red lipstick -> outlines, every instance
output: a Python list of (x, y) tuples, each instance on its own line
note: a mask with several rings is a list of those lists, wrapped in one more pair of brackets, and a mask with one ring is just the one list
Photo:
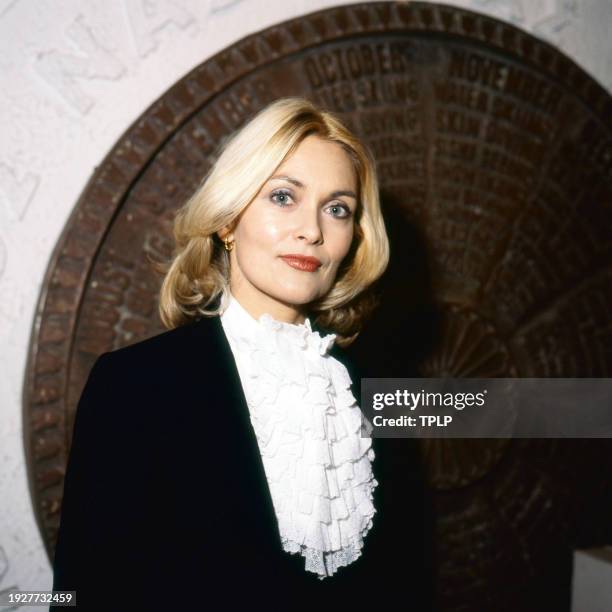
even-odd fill
[(306, 256), (297, 254), (289, 254), (281, 256), (281, 257), (287, 264), (294, 268), (304, 271), (313, 272), (317, 270), (321, 264), (321, 261), (315, 257)]

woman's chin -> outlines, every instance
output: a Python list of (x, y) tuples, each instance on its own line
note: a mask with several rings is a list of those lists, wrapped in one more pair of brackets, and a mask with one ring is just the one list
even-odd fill
[(276, 299), (285, 303), (297, 306), (304, 306), (314, 301), (320, 296), (320, 292), (316, 289), (305, 291), (303, 287), (299, 289), (289, 290), (281, 290), (276, 293)]

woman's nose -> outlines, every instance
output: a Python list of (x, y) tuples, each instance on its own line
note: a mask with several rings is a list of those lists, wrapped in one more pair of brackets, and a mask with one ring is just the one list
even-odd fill
[(298, 222), (298, 226), (296, 230), (296, 235), (298, 239), (305, 239), (312, 243), (319, 243), (323, 241), (323, 236), (319, 214), (318, 205), (304, 203), (301, 207)]

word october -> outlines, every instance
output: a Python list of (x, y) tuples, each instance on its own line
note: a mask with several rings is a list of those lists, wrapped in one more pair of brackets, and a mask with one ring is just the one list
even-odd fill
[(422, 390), (417, 393), (397, 389), (394, 393), (373, 393), (373, 406), (374, 410), (381, 410), (387, 406), (404, 406), (412, 410), (422, 407), (451, 406), (458, 410), (462, 410), (467, 406), (484, 406), (486, 390), (478, 393), (451, 393), (429, 392), (426, 393)]

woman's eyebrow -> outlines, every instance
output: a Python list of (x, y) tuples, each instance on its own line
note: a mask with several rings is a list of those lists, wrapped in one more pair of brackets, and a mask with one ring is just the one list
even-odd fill
[[(284, 180), (289, 182), (300, 188), (305, 188), (305, 184), (293, 177), (286, 175), (275, 175), (268, 180)], [(357, 199), (356, 195), (353, 191), (349, 190), (339, 190), (331, 193), (329, 197), (335, 197), (346, 196), (354, 198), (355, 200)]]

